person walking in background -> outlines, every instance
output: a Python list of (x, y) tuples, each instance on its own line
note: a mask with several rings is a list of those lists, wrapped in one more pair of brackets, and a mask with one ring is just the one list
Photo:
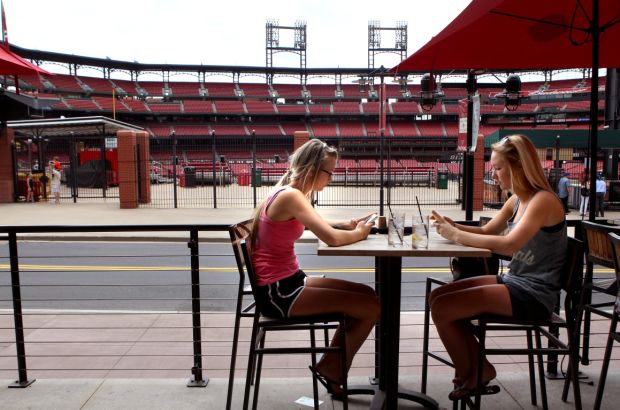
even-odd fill
[(569, 195), (569, 185), (570, 181), (569, 181), (567, 172), (563, 172), (562, 176), (558, 183), (558, 195), (564, 207), (565, 215), (569, 213), (568, 203)]
[[(512, 257), (508, 272), (500, 276), (486, 275), (455, 281), (432, 290), (428, 301), (438, 333), (455, 366), (456, 376), (453, 382), (456, 388), (448, 395), (451, 400), (461, 399), (474, 394), (477, 381), (478, 343), (469, 319), (480, 314), (492, 314), (529, 320), (550, 318), (554, 309), (560, 292), (561, 271), (566, 257), (567, 230), (563, 205), (545, 177), (536, 149), (530, 140), (522, 135), (511, 135), (492, 145), (491, 161), (494, 179), (504, 189), (513, 193), (500, 210), (488, 223), (481, 227), (477, 227), (455, 224), (453, 220), (432, 211), (436, 231), (444, 238), (464, 245), (489, 249), (493, 252)], [(481, 377), (485, 385), (496, 377), (496, 369), (485, 357)]]
[[(336, 149), (317, 139), (313, 139), (300, 146), (290, 158), (290, 166), (271, 193), (260, 203), (255, 212), (250, 237), (250, 244), (256, 277), (258, 297), (262, 302), (264, 316), (281, 318), (328, 313), (342, 313), (346, 315), (347, 327), (336, 331), (330, 345), (336, 347), (340, 343), (339, 332), (346, 332), (346, 362), (349, 369), (354, 356), (373, 328), (380, 312), (380, 304), (374, 290), (365, 284), (332, 278), (309, 277), (300, 269), (294, 246), (306, 227), (329, 246), (340, 246), (366, 239), (373, 225), (366, 223), (367, 216), (344, 221), (330, 222), (323, 219), (310, 204), (315, 192), (322, 191), (330, 182), (335, 169), (338, 155)], [(335, 398), (342, 394), (341, 365), (337, 354), (331, 352), (325, 354), (311, 371)]]
[(57, 170), (57, 171), (61, 171), (61, 164), (59, 160), (58, 156), (54, 156), (53, 159), (53, 168)]
[(56, 169), (52, 161), (50, 164), (50, 169), (52, 174), (51, 183), (51, 191), (54, 198), (54, 203), (60, 203), (60, 191), (61, 179), (61, 175), (60, 171)]
[(579, 210), (582, 217), (586, 214), (588, 208), (589, 196), (590, 192), (589, 187), (590, 187), (589, 178), (589, 172), (587, 168), (583, 171), (580, 183), (581, 183), (580, 194), (580, 205)]
[(34, 202), (34, 182), (33, 178), (32, 173), (28, 173), (27, 176), (26, 180), (27, 190), (27, 194), (26, 201), (29, 202)]
[(601, 174), (599, 174), (596, 183), (596, 216), (604, 217), (604, 200), (606, 192), (606, 184)]

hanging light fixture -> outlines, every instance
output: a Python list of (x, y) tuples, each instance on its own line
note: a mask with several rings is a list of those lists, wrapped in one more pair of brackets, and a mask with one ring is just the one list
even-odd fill
[(519, 76), (515, 74), (511, 74), (507, 79), (505, 85), (505, 91), (503, 97), (505, 100), (505, 106), (508, 111), (515, 111), (519, 106), (521, 102), (521, 81)]
[(443, 93), (438, 85), (435, 80), (435, 78), (432, 74), (428, 73), (424, 74), (421, 80), (420, 104), (423, 110), (428, 111), (432, 110), (439, 98), (443, 97)]

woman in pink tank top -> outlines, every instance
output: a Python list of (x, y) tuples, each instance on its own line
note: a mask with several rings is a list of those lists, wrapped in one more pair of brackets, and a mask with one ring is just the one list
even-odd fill
[[(289, 159), (290, 168), (278, 183), (275, 190), (257, 207), (250, 236), (253, 264), (259, 289), (257, 297), (261, 299), (264, 315), (275, 317), (290, 317), (329, 313), (344, 313), (347, 318), (347, 329), (338, 329), (331, 342), (332, 347), (339, 345), (339, 332), (346, 331), (347, 366), (350, 367), (353, 358), (374, 326), (379, 316), (380, 305), (374, 290), (367, 285), (333, 278), (307, 277), (299, 267), (293, 244), (307, 227), (321, 240), (331, 246), (339, 246), (363, 240), (369, 235), (372, 225), (365, 222), (366, 216), (345, 221), (325, 221), (310, 204), (314, 192), (320, 191), (329, 184), (337, 162), (337, 150), (314, 138), (298, 148)], [(337, 354), (327, 353), (312, 370), (335, 398), (341, 393), (340, 366)]]

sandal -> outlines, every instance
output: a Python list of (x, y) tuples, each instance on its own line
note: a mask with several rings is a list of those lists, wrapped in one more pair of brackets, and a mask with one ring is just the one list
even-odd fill
[[(309, 366), (309, 369), (313, 375), (326, 389), (333, 399), (338, 400), (343, 400), (345, 393), (341, 389), (341, 385), (338, 381), (329, 378), (321, 374), (315, 366)], [(340, 390), (336, 390), (334, 387), (340, 388)]]
[(475, 396), (478, 392), (481, 395), (491, 395), (499, 393), (501, 389), (498, 385), (486, 385), (479, 389), (459, 387), (451, 392), (448, 397), (452, 401), (457, 401), (470, 398), (471, 396)]

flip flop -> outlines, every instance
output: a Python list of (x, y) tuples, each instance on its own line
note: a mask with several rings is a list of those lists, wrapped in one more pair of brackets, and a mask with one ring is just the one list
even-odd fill
[(323, 375), (313, 366), (309, 366), (309, 369), (314, 376), (326, 389), (333, 399), (338, 400), (343, 400), (345, 394), (342, 390), (340, 391), (335, 391), (334, 386), (341, 387), (341, 384), (337, 381), (329, 378)]
[(471, 396), (475, 396), (478, 391), (480, 395), (491, 395), (499, 393), (501, 390), (498, 385), (488, 385), (484, 386), (478, 390), (475, 388), (465, 388), (461, 387), (454, 390), (448, 396), (451, 401), (456, 401), (470, 398)]

